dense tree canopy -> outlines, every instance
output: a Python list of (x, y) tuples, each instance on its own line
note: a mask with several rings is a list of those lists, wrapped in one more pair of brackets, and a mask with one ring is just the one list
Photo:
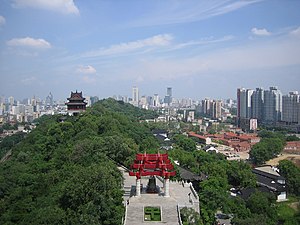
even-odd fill
[(259, 134), (260, 138), (261, 136), (261, 141), (253, 146), (251, 149), (250, 154), (250, 158), (254, 164), (259, 165), (260, 165), (269, 160), (275, 157), (282, 151), (285, 144), (285, 137), (282, 133), (263, 130)]
[(279, 162), (279, 168), (280, 172), (286, 179), (288, 190), (289, 192), (294, 194), (298, 196), (300, 196), (300, 168), (296, 167), (293, 162), (287, 160), (283, 160)]
[(81, 115), (74, 117), (57, 115), (53, 116), (43, 116), (37, 122), (37, 128), (30, 133), (17, 145), (11, 145), (11, 140), (0, 143), (7, 146), (7, 150), (12, 148), (12, 158), (0, 164), (0, 224), (121, 224), (124, 211), (122, 200), (122, 177), (114, 162), (118, 162), (128, 166), (140, 148), (144, 150), (157, 147), (157, 143), (147, 126), (143, 123), (139, 123), (139, 119), (154, 116), (153, 112), (149, 112), (111, 99), (101, 101)]
[(195, 141), (194, 141), (191, 139), (183, 135), (178, 134), (174, 136), (173, 139), (174, 140), (176, 145), (181, 148), (185, 150), (185, 151), (189, 151), (191, 152), (196, 150), (196, 145)]

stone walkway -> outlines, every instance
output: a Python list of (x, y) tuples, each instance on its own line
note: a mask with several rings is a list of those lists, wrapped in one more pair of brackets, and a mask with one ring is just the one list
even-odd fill
[(143, 210), (145, 206), (156, 206), (161, 207), (162, 221), (160, 222), (151, 222), (151, 225), (165, 224), (166, 225), (174, 225), (179, 224), (177, 206), (182, 207), (186, 206), (194, 208), (199, 213), (199, 203), (197, 197), (193, 195), (192, 191), (189, 184), (184, 184), (184, 185), (180, 182), (170, 182), (170, 197), (164, 197), (163, 183), (156, 177), (156, 183), (159, 188), (159, 194), (149, 194), (144, 191), (146, 187), (148, 182), (148, 178), (144, 176), (141, 180), (141, 184), (143, 185), (143, 189), (140, 197), (135, 197), (136, 180), (135, 177), (130, 177), (126, 171), (123, 168), (119, 167), (123, 174), (124, 180), (124, 204), (128, 199), (129, 203), (127, 206), (127, 213), (126, 220), (124, 224), (129, 225), (134, 225), (149, 224), (149, 221), (144, 221), (144, 215)]

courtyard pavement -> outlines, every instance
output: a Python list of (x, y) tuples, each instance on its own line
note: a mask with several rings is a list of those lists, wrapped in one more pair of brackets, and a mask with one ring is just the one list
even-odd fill
[(156, 206), (161, 208), (162, 221), (158, 222), (150, 222), (151, 224), (156, 225), (161, 224), (170, 225), (174, 225), (179, 224), (177, 205), (181, 208), (185, 206), (194, 208), (199, 213), (199, 201), (197, 197), (193, 195), (192, 191), (189, 184), (184, 184), (181, 182), (174, 182), (170, 181), (170, 197), (164, 197), (163, 183), (156, 176), (156, 184), (158, 188), (159, 192), (155, 194), (146, 193), (146, 188), (148, 181), (149, 177), (142, 177), (141, 182), (143, 187), (140, 198), (135, 196), (136, 178), (129, 176), (128, 172), (123, 169), (124, 168), (118, 167), (123, 174), (124, 180), (124, 197), (123, 195), (124, 202), (127, 206), (126, 214), (125, 225), (132, 225), (149, 224), (149, 221), (144, 221), (144, 213), (143, 211), (145, 206)]

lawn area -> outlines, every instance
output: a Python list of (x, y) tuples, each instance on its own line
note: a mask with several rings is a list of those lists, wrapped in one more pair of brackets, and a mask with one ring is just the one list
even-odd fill
[(295, 217), (299, 210), (298, 209), (299, 200), (297, 198), (293, 197), (289, 197), (289, 200), (285, 202), (281, 202), (277, 204), (278, 210), (277, 209), (279, 220), (287, 222), (283, 224), (289, 224), (288, 221), (293, 221), (294, 216)]
[(160, 207), (154, 207), (146, 206), (148, 207), (144, 207), (144, 220), (147, 221), (161, 221), (161, 212)]

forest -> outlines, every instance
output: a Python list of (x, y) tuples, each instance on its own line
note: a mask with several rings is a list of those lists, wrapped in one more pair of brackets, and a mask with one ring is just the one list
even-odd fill
[(136, 152), (149, 148), (156, 148), (158, 144), (146, 124), (138, 123), (140, 119), (152, 118), (157, 115), (153, 112), (139, 109), (127, 104), (110, 99), (106, 99), (97, 103), (83, 114), (76, 117), (58, 115), (52, 116), (43, 116), (36, 122), (37, 126), (32, 132), (25, 136), (19, 134), (3, 140), (1, 144), (1, 150), (5, 151), (12, 148), (12, 155), (10, 159), (0, 164), (0, 224), (112, 224), (121, 224), (124, 213), (124, 208), (122, 202), (122, 177), (116, 166), (115, 161), (128, 166), (133, 160)]

